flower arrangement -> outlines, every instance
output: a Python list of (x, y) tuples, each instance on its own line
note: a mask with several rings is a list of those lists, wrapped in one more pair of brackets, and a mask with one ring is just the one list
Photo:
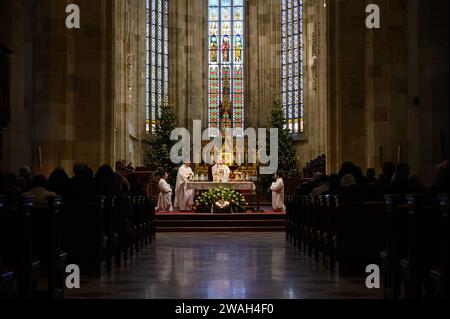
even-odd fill
[(246, 204), (244, 196), (238, 192), (227, 188), (220, 187), (204, 193), (196, 199), (195, 206), (197, 212), (206, 213), (212, 212), (211, 211), (212, 204), (213, 205), (221, 200), (225, 200), (231, 204), (231, 208), (233, 212), (244, 212), (246, 208)]

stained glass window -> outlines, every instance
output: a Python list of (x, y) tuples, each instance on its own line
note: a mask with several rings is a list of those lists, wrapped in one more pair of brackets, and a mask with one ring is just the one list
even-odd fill
[(168, 95), (168, 18), (169, 0), (146, 0), (146, 91), (146, 132), (151, 133), (155, 127), (159, 112), (160, 105), (167, 99)]
[(293, 132), (304, 132), (303, 95), (303, 4), (303, 0), (282, 0), (282, 103), (287, 121), (287, 127)]
[(209, 68), (208, 72), (209, 102), (208, 118), (210, 131), (212, 136), (219, 129), (233, 128), (236, 135), (242, 135), (244, 128), (244, 46), (245, 41), (244, 30), (244, 0), (209, 0), (208, 21), (208, 34)]

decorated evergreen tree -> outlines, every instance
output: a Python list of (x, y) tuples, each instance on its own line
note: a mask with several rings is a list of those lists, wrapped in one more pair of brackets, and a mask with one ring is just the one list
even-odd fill
[(273, 104), (269, 120), (268, 127), (271, 128), (277, 128), (278, 130), (279, 145), (278, 146), (279, 151), (278, 158), (279, 162), (278, 165), (278, 169), (282, 171), (288, 172), (293, 169), (296, 169), (296, 148), (295, 143), (292, 137), (291, 132), (286, 126), (287, 120), (284, 113), (281, 102), (280, 98), (274, 98)]
[[(296, 169), (296, 146), (291, 134), (290, 130), (286, 128), (287, 119), (286, 118), (279, 98), (275, 98), (273, 102), (272, 109), (267, 124), (267, 128), (278, 128), (278, 170), (288, 173), (292, 169)], [(272, 182), (272, 176), (263, 175), (259, 177), (262, 184), (263, 190), (267, 190), (270, 186)], [(267, 143), (269, 148), (270, 139), (268, 134)]]
[(171, 183), (173, 181), (176, 165), (171, 162), (170, 155), (170, 150), (176, 142), (170, 139), (171, 132), (176, 128), (177, 122), (177, 115), (174, 106), (165, 101), (161, 106), (159, 116), (152, 134), (146, 139), (143, 142), (145, 153), (145, 165), (153, 171), (162, 172), (169, 172), (171, 177)]

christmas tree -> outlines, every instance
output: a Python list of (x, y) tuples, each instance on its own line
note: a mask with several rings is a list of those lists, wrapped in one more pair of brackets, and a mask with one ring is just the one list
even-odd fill
[(268, 127), (271, 128), (277, 128), (278, 130), (279, 145), (278, 146), (279, 151), (278, 158), (278, 169), (285, 172), (288, 172), (293, 169), (296, 169), (296, 148), (295, 143), (292, 137), (291, 132), (287, 127), (287, 121), (281, 102), (280, 98), (274, 98), (273, 104), (269, 120)]
[[(279, 98), (275, 98), (273, 102), (272, 109), (267, 124), (267, 128), (274, 128), (278, 129), (278, 170), (283, 172), (288, 173), (293, 169), (296, 169), (296, 147), (290, 131), (286, 126), (287, 121)], [(272, 176), (264, 175), (259, 177), (264, 190), (268, 189), (272, 182)], [(268, 135), (267, 142), (269, 147), (270, 140)]]
[(143, 142), (145, 153), (145, 165), (150, 169), (159, 173), (165, 172), (169, 172), (170, 176), (170, 181), (173, 181), (176, 173), (175, 169), (176, 165), (171, 162), (170, 155), (170, 150), (177, 141), (171, 141), (170, 136), (172, 131), (176, 128), (177, 122), (177, 115), (174, 106), (165, 101), (160, 107), (157, 119), (151, 135), (146, 139)]

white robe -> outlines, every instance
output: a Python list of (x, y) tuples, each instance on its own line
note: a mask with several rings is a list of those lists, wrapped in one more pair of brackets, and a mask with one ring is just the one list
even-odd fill
[(272, 193), (272, 206), (274, 210), (275, 211), (279, 211), (286, 212), (286, 208), (284, 204), (284, 183), (282, 178), (278, 178), (276, 182), (272, 183), (271, 187)]
[(187, 188), (189, 180), (188, 181), (189, 176), (193, 176), (193, 172), (191, 168), (184, 165), (182, 165), (178, 171), (176, 186), (175, 191), (175, 200), (174, 207), (182, 211), (188, 211), (192, 210), (192, 207), (194, 203), (194, 196), (195, 194), (193, 190), (188, 190)]
[[(213, 166), (212, 171), (213, 177), (217, 175), (218, 177), (219, 175), (219, 182), (222, 182), (227, 183), (230, 181), (230, 177), (231, 171), (228, 166), (216, 164), (216, 165)], [(221, 175), (221, 171), (223, 172)]]
[(159, 187), (160, 191), (158, 199), (158, 203), (157, 205), (156, 212), (171, 212), (173, 211), (172, 200), (172, 189), (165, 179), (161, 178), (159, 182)]

